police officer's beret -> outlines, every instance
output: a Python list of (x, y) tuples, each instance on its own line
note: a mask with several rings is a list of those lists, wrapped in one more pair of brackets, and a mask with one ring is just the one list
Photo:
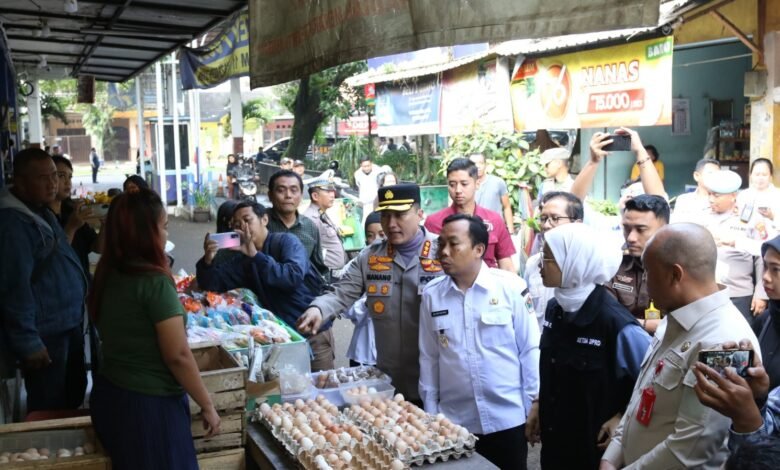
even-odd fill
[(703, 181), (703, 185), (711, 192), (719, 194), (729, 194), (737, 192), (740, 188), (742, 184), (742, 179), (738, 174), (730, 170), (720, 170), (705, 175)]
[(396, 184), (398, 185), (385, 186), (378, 189), (378, 204), (377, 211), (389, 210), (396, 211), (405, 211), (410, 209), (412, 205), (420, 203), (420, 189), (418, 185), (414, 184)]

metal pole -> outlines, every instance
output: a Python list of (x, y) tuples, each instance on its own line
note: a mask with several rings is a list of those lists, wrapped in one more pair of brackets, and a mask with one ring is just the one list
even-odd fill
[(140, 157), (139, 164), (139, 176), (144, 177), (145, 175), (145, 150), (144, 105), (141, 90), (141, 73), (135, 79), (136, 102), (137, 108), (138, 142), (138, 153)]
[(233, 153), (243, 153), (243, 124), (242, 103), (240, 85), (240, 78), (230, 78), (231, 90), (230, 99), (231, 121), (233, 141)]
[(155, 63), (156, 87), (157, 121), (157, 134), (156, 151), (157, 155), (156, 162), (156, 170), (160, 187), (160, 196), (164, 207), (167, 207), (167, 195), (164, 150), (164, 132), (163, 128), (164, 124), (163, 96), (162, 89), (162, 73), (160, 60)]
[[(199, 143), (200, 120), (199, 97), (199, 91), (196, 87), (188, 91), (189, 105), (191, 139), (195, 158), (195, 180), (199, 185), (201, 181), (200, 175), (201, 161), (201, 155)], [(196, 40), (192, 40), (191, 47), (196, 48), (198, 44)]]
[(181, 166), (179, 120), (177, 88), (178, 82), (176, 72), (176, 56), (174, 51), (171, 55), (171, 85), (170, 87), (172, 96), (173, 132), (173, 138), (174, 156), (175, 162), (174, 166), (175, 170), (175, 180), (177, 203), (177, 207), (183, 207), (183, 200), (181, 176)]
[(41, 109), (39, 87), (39, 83), (36, 79), (32, 81), (33, 89), (32, 94), (27, 97), (27, 101), (29, 125), (30, 146), (32, 147), (43, 148), (42, 116)]

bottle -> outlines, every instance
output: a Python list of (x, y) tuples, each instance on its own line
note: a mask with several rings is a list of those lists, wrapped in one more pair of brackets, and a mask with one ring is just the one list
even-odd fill
[(650, 305), (645, 311), (645, 320), (657, 320), (661, 319), (661, 312), (654, 305), (653, 301), (651, 299)]

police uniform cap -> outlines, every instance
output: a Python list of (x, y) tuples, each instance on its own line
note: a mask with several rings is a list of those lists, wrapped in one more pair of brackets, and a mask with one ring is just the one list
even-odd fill
[(703, 185), (710, 191), (717, 194), (729, 194), (737, 192), (740, 188), (742, 184), (742, 179), (738, 174), (730, 170), (720, 170), (705, 175), (703, 181)]
[(549, 163), (554, 160), (568, 160), (570, 157), (570, 152), (566, 148), (556, 147), (557, 148), (552, 148), (545, 151), (541, 154), (540, 158), (543, 165), (547, 165)]
[(320, 179), (312, 181), (308, 184), (310, 190), (322, 190), (335, 191), (336, 189), (334, 184), (330, 181), (326, 179)]
[(376, 211), (388, 210), (401, 212), (409, 210), (415, 204), (420, 204), (420, 189), (418, 185), (414, 184), (399, 184), (381, 187), (378, 191), (378, 206)]

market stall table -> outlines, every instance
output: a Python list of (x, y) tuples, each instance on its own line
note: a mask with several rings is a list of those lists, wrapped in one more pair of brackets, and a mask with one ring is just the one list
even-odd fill
[[(247, 438), (246, 445), (248, 454), (252, 461), (247, 463), (249, 469), (256, 468), (263, 470), (289, 469), (298, 467), (298, 463), (292, 458), (264, 426), (258, 423), (249, 423), (247, 430)], [(431, 464), (427, 464), (422, 467), (412, 467), (415, 468), (429, 468), (439, 470), (489, 470), (498, 468), (476, 452), (469, 458), (464, 458)]]

